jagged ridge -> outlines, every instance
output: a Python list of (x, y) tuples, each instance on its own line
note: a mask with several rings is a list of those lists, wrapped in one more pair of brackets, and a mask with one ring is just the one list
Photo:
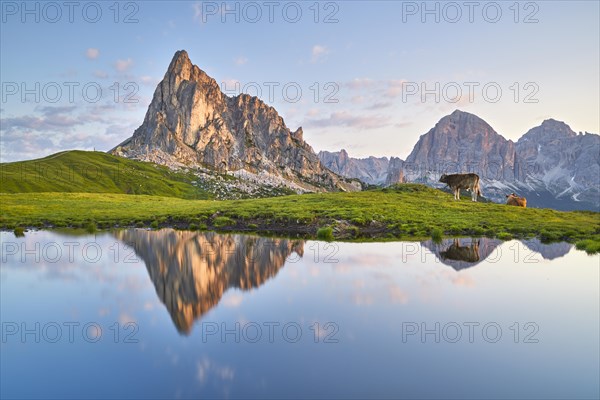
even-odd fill
[(389, 161), (387, 157), (370, 157), (361, 159), (349, 157), (346, 150), (342, 149), (341, 151), (337, 152), (319, 151), (318, 156), (325, 167), (342, 176), (356, 178), (366, 183), (375, 185), (384, 183), (386, 179), (387, 171), (389, 165)]
[(156, 89), (143, 123), (130, 138), (110, 152), (127, 157), (151, 161), (172, 166), (204, 167), (220, 171), (243, 171), (254, 174), (268, 174), (282, 179), (301, 191), (345, 190), (359, 190), (361, 185), (349, 183), (323, 166), (310, 145), (304, 141), (302, 127), (292, 133), (276, 110), (256, 97), (243, 94), (233, 97), (223, 94), (216, 81), (191, 62), (185, 50), (176, 52), (163, 79)]
[[(600, 205), (600, 136), (591, 133), (577, 134), (565, 123), (551, 119), (545, 121), (539, 126), (531, 129), (515, 143), (499, 134), (484, 120), (473, 114), (458, 110), (444, 117), (429, 131), (420, 137), (406, 161), (395, 157), (390, 158), (385, 181), (386, 185), (402, 182), (419, 182), (438, 187), (441, 173), (458, 173), (475, 172), (481, 176), (484, 195), (496, 201), (504, 201), (505, 194), (515, 191), (530, 197), (529, 205), (562, 209), (597, 209)], [(341, 175), (360, 178), (359, 176), (340, 171)]]
[(396, 157), (390, 157), (388, 167), (377, 182), (368, 181), (372, 178), (361, 169), (354, 167), (356, 162), (374, 159), (353, 159), (344, 151), (335, 153), (319, 152), (322, 161), (336, 172), (347, 177), (357, 178), (369, 183), (390, 185), (403, 182), (420, 182), (436, 187), (444, 186), (437, 181), (441, 173), (475, 172), (481, 176), (485, 196), (496, 201), (504, 201), (505, 194), (515, 191), (530, 198), (529, 206), (550, 207), (564, 210), (577, 209), (598, 209), (600, 205), (600, 136), (591, 133), (577, 134), (564, 122), (548, 119), (539, 126), (531, 129), (515, 143), (499, 134), (488, 124), (476, 115), (457, 110), (444, 117), (428, 132), (422, 135), (405, 161)]

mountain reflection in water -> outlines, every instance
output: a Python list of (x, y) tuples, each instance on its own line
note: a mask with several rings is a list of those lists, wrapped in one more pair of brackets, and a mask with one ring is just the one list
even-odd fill
[[(200, 318), (219, 303), (225, 292), (231, 287), (246, 290), (258, 287), (277, 274), (286, 262), (303, 256), (305, 241), (232, 234), (219, 234), (212, 232), (195, 232), (166, 229), (155, 231), (131, 229), (114, 232), (115, 237), (132, 247), (145, 264), (158, 296), (165, 305), (178, 331), (182, 334), (190, 334), (194, 321)], [(504, 242), (498, 239), (482, 238), (457, 238), (443, 240), (437, 243), (431, 241), (421, 242), (422, 246), (430, 250), (442, 263), (451, 267), (457, 271), (475, 266), (485, 261), (492, 262), (501, 256), (494, 251)], [(541, 244), (537, 239), (523, 241), (522, 248), (531, 256), (539, 254), (545, 259), (553, 259), (567, 254), (573, 246), (567, 243)]]
[[(499, 258), (499, 254), (494, 254), (495, 250), (504, 242), (498, 239), (484, 238), (455, 238), (453, 239), (444, 239), (437, 243), (430, 241), (422, 242), (422, 245), (436, 255), (441, 262), (453, 268), (457, 271), (475, 266), (484, 261)], [(528, 251), (522, 256), (531, 260), (537, 263), (535, 256), (539, 254), (544, 260), (552, 260), (564, 256), (570, 251), (573, 245), (565, 242), (544, 244), (538, 239), (529, 239), (520, 241)], [(520, 251), (515, 246), (514, 251)]]
[(246, 290), (257, 287), (276, 275), (288, 257), (295, 253), (297, 257), (303, 257), (304, 241), (241, 235), (217, 234), (213, 232), (193, 232), (168, 229), (153, 231), (131, 229), (114, 232), (115, 237), (133, 247), (137, 255), (143, 260), (160, 299), (166, 306), (178, 331), (183, 334), (189, 334), (194, 322), (218, 303), (227, 289), (234, 288)]

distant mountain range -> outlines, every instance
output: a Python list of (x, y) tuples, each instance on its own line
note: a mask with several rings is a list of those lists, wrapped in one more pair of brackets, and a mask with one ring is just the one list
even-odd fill
[(437, 181), (441, 174), (475, 172), (481, 176), (484, 196), (495, 201), (503, 202), (507, 193), (515, 192), (528, 198), (528, 206), (547, 207), (564, 210), (583, 209), (599, 210), (600, 206), (600, 135), (589, 133), (577, 134), (565, 123), (551, 119), (545, 120), (540, 126), (532, 128), (515, 143), (498, 134), (490, 125), (476, 115), (457, 110), (444, 117), (429, 131), (421, 136), (406, 160), (381, 158), (353, 159), (344, 150), (335, 153), (319, 152), (320, 160), (329, 168), (343, 176), (358, 178), (369, 184), (389, 185), (400, 182), (420, 182), (436, 187), (445, 186)]
[(338, 152), (319, 151), (318, 156), (324, 166), (338, 174), (347, 177), (356, 178), (368, 184), (372, 184), (376, 185), (385, 183), (388, 175), (389, 161), (387, 157), (370, 157), (362, 159), (353, 158), (349, 157), (347, 151), (343, 149)]
[(528, 199), (528, 206), (553, 208), (565, 210), (580, 209), (598, 210), (600, 206), (600, 136), (592, 133), (576, 134), (563, 122), (550, 119), (531, 129), (516, 142), (506, 139), (478, 116), (458, 110), (444, 117), (419, 139), (407, 159), (379, 157), (351, 158), (345, 150), (334, 152), (322, 151), (317, 155), (309, 144), (304, 141), (302, 128), (291, 131), (276, 110), (259, 99), (245, 94), (231, 97), (224, 94), (215, 80), (191, 62), (186, 51), (176, 52), (163, 79), (157, 87), (142, 124), (131, 137), (109, 152), (115, 155), (166, 165), (174, 169), (187, 168), (205, 173), (212, 171), (227, 174), (256, 185), (290, 189), (299, 193), (313, 191), (360, 191), (364, 184), (388, 185), (400, 182), (419, 182), (435, 187), (443, 187), (438, 181), (441, 174), (475, 172), (481, 176), (484, 197), (504, 203), (505, 195), (514, 191)]

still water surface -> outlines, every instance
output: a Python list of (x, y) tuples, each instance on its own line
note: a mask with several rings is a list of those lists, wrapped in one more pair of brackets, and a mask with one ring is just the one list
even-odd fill
[(2, 397), (68, 398), (313, 397), (474, 398), (599, 398), (600, 256), (589, 256), (566, 243), (546, 245), (536, 240), (503, 242), (484, 238), (433, 242), (336, 243), (179, 231), (134, 229), (82, 236), (46, 231), (30, 232), (23, 238), (2, 232), (1, 305), (2, 330), (0, 365)]

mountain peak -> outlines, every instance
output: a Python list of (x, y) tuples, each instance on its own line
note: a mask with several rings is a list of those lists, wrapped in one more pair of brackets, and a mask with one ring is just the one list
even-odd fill
[(167, 72), (171, 71), (180, 70), (186, 66), (192, 66), (192, 64), (187, 52), (187, 51), (183, 50), (179, 50), (175, 52), (175, 53), (171, 61)]
[(531, 129), (520, 138), (519, 142), (530, 140), (537, 141), (542, 141), (573, 137), (577, 135), (565, 122), (550, 118), (545, 120), (538, 126)]
[(452, 113), (441, 118), (432, 130), (428, 132), (435, 136), (436, 135), (459, 137), (469, 137), (476, 138), (489, 135), (501, 137), (488, 123), (477, 115), (456, 109)]
[[(458, 109), (440, 119), (436, 125), (421, 137), (406, 160), (406, 164), (413, 166), (418, 165), (413, 171), (406, 170), (405, 178), (410, 181), (423, 179), (423, 171), (430, 171), (434, 174), (476, 172), (483, 178), (493, 175), (495, 179), (513, 181), (518, 174), (514, 167), (514, 143), (506, 139), (495, 131), (486, 121), (474, 114), (468, 113)], [(493, 170), (484, 166), (494, 165)]]
[(209, 85), (210, 88), (218, 89), (219, 87), (216, 81), (197, 66), (192, 63), (186, 50), (178, 50), (174, 55), (165, 74), (165, 79), (173, 79), (185, 81), (190, 81)]
[(456, 117), (469, 117), (478, 119), (482, 119), (480, 117), (474, 114), (464, 111), (457, 109), (453, 111), (449, 116)]
[(182, 49), (175, 52), (173, 59), (178, 59), (185, 60), (191, 63), (187, 51)]
[(185, 49), (176, 52), (163, 79), (157, 87), (142, 124), (133, 134), (131, 138), (113, 150), (114, 154), (175, 166), (180, 165), (210, 169), (221, 172), (231, 171), (241, 176), (254, 175), (253, 182), (268, 180), (272, 186), (284, 185), (296, 191), (351, 190), (360, 189), (357, 185), (343, 181), (335, 174), (323, 167), (313, 149), (303, 139), (303, 131), (300, 127), (294, 132), (290, 131), (275, 109), (256, 97), (245, 95), (229, 97), (224, 94), (216, 81), (191, 62)]
[(454, 116), (461, 115), (470, 114), (468, 113), (458, 109), (455, 109), (450, 115)]
[(477, 115), (457, 109), (452, 112), (452, 113), (445, 116), (441, 118), (438, 122), (443, 124), (443, 125), (447, 124), (466, 123), (472, 123), (490, 125)]
[(564, 131), (571, 131), (571, 128), (564, 122), (550, 118), (545, 120), (544, 120), (541, 125), (543, 127), (557, 129)]

